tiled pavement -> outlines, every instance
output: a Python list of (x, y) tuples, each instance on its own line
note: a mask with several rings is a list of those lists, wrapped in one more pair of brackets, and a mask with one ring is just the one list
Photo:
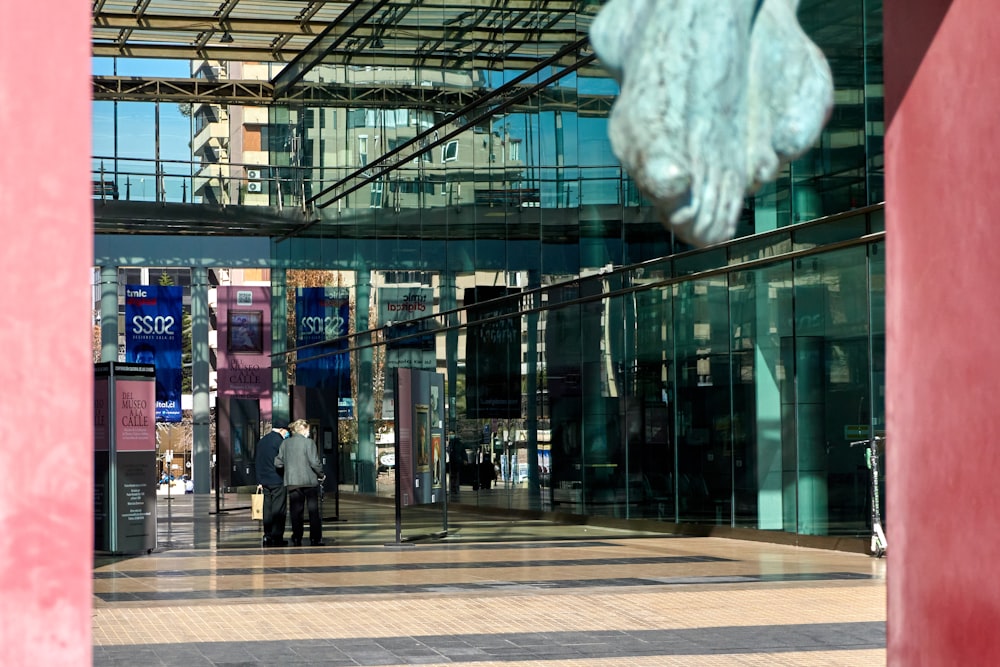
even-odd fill
[[(342, 500), (339, 516), (325, 523), (326, 547), (260, 549), (258, 527), (245, 508), (217, 513), (208, 498), (187, 496), (159, 502), (160, 548), (150, 555), (95, 558), (93, 648), (95, 665), (442, 665), (579, 667), (693, 665), (880, 665), (885, 663), (885, 562), (861, 555), (713, 538), (688, 538), (528, 520), (513, 521), (451, 512), (447, 536), (397, 543), (391, 507)], [(434, 533), (432, 521), (411, 534)], [(403, 521), (412, 528), (415, 516)]]

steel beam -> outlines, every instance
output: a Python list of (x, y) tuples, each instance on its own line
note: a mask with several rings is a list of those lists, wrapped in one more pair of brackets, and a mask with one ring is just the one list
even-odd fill
[[(364, 107), (401, 108), (452, 111), (463, 108), (490, 94), (492, 89), (477, 88), (382, 85), (353, 86), (325, 83), (310, 83), (300, 84), (283, 96), (275, 97), (273, 84), (267, 81), (247, 80), (221, 80), (93, 76), (92, 96), (95, 101), (181, 102), (215, 104), (239, 104), (247, 106), (291, 105), (296, 106), (318, 106), (330, 108), (360, 108)], [(511, 107), (512, 111), (579, 111), (581, 115), (594, 116), (607, 115), (615, 96), (579, 94), (574, 88), (549, 87), (535, 91), (531, 99)], [(518, 96), (520, 91), (537, 88), (531, 84), (511, 87), (511, 96)]]

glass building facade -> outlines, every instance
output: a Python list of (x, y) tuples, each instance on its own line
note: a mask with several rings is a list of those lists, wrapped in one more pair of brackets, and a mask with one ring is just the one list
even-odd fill
[[(849, 443), (884, 428), (884, 330), (883, 111), (880, 0), (802, 0), (800, 22), (829, 59), (836, 87), (835, 110), (817, 145), (746, 201), (735, 241), (697, 251), (666, 232), (612, 155), (606, 123), (617, 87), (581, 45), (541, 45), (536, 66), (423, 68), (411, 56), (397, 66), (321, 60), (307, 70), (285, 69), (277, 77), (293, 89), (328, 90), (328, 99), (270, 107), (265, 114), (226, 108), (225, 142), (212, 138), (222, 114), (210, 104), (191, 110), (193, 167), (155, 180), (165, 199), (182, 195), (196, 205), (220, 201), (308, 211), (299, 224), (271, 239), (270, 274), (293, 302), (296, 286), (336, 284), (350, 293), (351, 428), (341, 429), (340, 456), (362, 493), (377, 493), (378, 462), (393, 407), (391, 371), (396, 366), (431, 369), (445, 376), (446, 428), (464, 502), (509, 508), (777, 531), (802, 535), (857, 535), (868, 530), (870, 486), (862, 452)], [(555, 13), (538, 33), (584, 35), (599, 3), (571, 3), (575, 8)], [(403, 290), (427, 296), (428, 309), (405, 325), (381, 306)], [(414, 11), (407, 20), (448, 23), (456, 9)], [(376, 102), (360, 103), (357, 94), (336, 100), (336, 90), (389, 90)], [(98, 102), (94, 122), (108, 129), (110, 103)], [(394, 48), (390, 30), (372, 49)], [(295, 316), (289, 315), (289, 347), (294, 348)], [(297, 352), (286, 355), (292, 385)]]

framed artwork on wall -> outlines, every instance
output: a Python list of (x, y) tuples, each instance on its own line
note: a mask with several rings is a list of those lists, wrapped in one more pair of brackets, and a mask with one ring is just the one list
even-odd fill
[(229, 310), (227, 323), (228, 343), (228, 352), (232, 354), (263, 354), (263, 310)]

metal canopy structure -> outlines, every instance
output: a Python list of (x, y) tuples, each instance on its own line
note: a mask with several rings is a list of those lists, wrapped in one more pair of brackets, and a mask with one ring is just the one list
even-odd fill
[[(94, 75), (91, 93), (95, 101), (162, 102), (217, 105), (409, 108), (449, 114), (439, 125), (454, 133), (468, 128), (475, 117), (503, 110), (537, 112), (539, 108), (596, 116), (607, 115), (614, 97), (606, 93), (584, 93), (575, 85), (563, 86), (557, 82), (569, 73), (601, 75), (586, 34), (601, 2), (590, 0), (93, 0), (92, 55), (99, 58), (180, 60), (193, 62), (198, 74), (189, 78)], [(245, 217), (246, 206), (225, 208), (172, 206), (155, 209), (148, 204), (102, 201), (94, 202), (98, 233), (180, 233), (211, 234), (233, 232), (233, 219), (244, 219), (239, 233), (285, 237), (329, 226), (320, 216), (262, 210)], [(228, 62), (280, 63), (272, 81), (220, 78), (213, 64)], [(369, 181), (368, 174), (345, 179), (327, 189), (321, 208)], [(408, 73), (398, 80), (352, 74), (382, 70)]]
[(185, 60), (243, 60), (288, 62), (305, 48), (352, 3), (322, 0), (193, 0), (93, 0), (92, 50), (94, 56), (180, 59)]
[[(94, 76), (93, 81), (93, 100), (118, 101), (231, 104), (251, 106), (265, 106), (273, 104), (299, 104), (338, 107), (357, 107), (366, 105), (414, 108), (437, 111), (446, 111), (461, 108), (482, 97), (484, 92), (480, 89), (443, 86), (431, 87), (408, 85), (350, 85), (322, 82), (307, 82), (298, 84), (284, 95), (276, 95), (274, 83), (268, 81), (189, 79), (119, 76)], [(535, 90), (535, 85), (514, 86), (514, 93), (524, 90), (532, 90), (536, 96), (529, 106), (511, 105), (511, 111), (535, 109), (540, 106), (548, 110), (576, 111), (582, 116), (607, 114), (614, 99), (610, 94), (585, 94), (572, 87)]]
[[(94, 77), (94, 98), (101, 100), (179, 100), (253, 103), (339, 101), (356, 98), (309, 82), (307, 74), (317, 66), (463, 70), (477, 69), (504, 70), (529, 69), (585, 36), (600, 3), (587, 0), (355, 0), (351, 2), (326, 0), (93, 0), (92, 54), (96, 57), (153, 58), (199, 61), (283, 62), (285, 66), (270, 85), (240, 81), (215, 82), (149, 78)], [(567, 67), (589, 54), (589, 46), (580, 53), (569, 53), (556, 64)], [(372, 91), (362, 91), (362, 97), (371, 101)], [(405, 93), (411, 101), (422, 96)]]

